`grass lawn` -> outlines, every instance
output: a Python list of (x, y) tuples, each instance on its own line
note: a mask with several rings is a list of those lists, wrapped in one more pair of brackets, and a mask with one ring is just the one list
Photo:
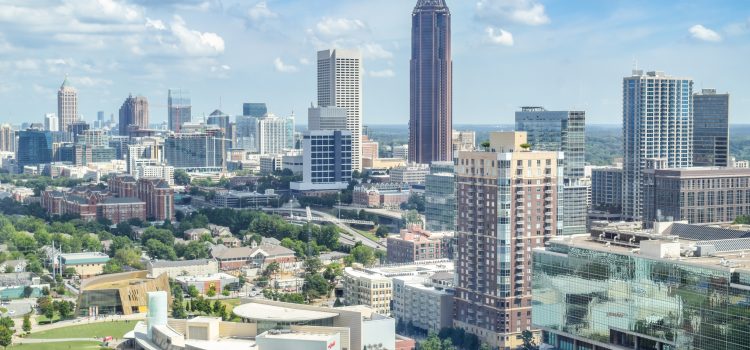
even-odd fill
[(37, 334), (32, 327), (32, 333), (27, 337), (34, 339), (50, 339), (73, 338), (89, 338), (111, 336), (120, 339), (126, 333), (132, 330), (136, 326), (136, 321), (124, 322), (126, 321), (119, 321), (117, 322), (106, 322), (86, 324), (76, 325), (39, 332)]
[(352, 228), (356, 231), (367, 238), (375, 242), (379, 242), (379, 238), (371, 232), (357, 229)]
[(82, 350), (96, 350), (100, 349), (100, 342), (57, 342), (55, 343), (49, 343), (27, 344), (19, 344), (11, 346), (7, 349), (26, 350), (65, 350), (69, 349)]

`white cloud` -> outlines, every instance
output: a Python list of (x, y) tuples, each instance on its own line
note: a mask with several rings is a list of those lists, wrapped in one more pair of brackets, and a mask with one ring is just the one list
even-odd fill
[(373, 43), (366, 43), (359, 46), (365, 58), (378, 59), (388, 59), (393, 58), (393, 53), (389, 51), (384, 48), (379, 44)]
[(297, 72), (298, 70), (297, 66), (287, 64), (283, 62), (281, 58), (277, 57), (274, 61), (274, 65), (275, 69), (279, 72), (286, 73), (290, 73)]
[(223, 72), (231, 70), (231, 67), (227, 65), (221, 65), (217, 66), (213, 66), (210, 68), (211, 72)]
[(334, 18), (325, 18), (317, 23), (315, 27), (317, 33), (324, 36), (335, 37), (349, 35), (354, 32), (366, 31), (367, 27), (365, 23), (358, 19)]
[(536, 0), (479, 0), (476, 5), (476, 13), (479, 18), (486, 19), (492, 22), (512, 21), (513, 22), (533, 26), (547, 24), (550, 20), (545, 11), (545, 7)]
[(69, 11), (77, 18), (85, 21), (100, 22), (108, 22), (113, 21), (126, 23), (140, 21), (142, 18), (143, 10), (137, 6), (131, 5), (124, 1), (106, 0), (64, 0), (64, 4), (61, 10), (64, 12)]
[(715, 31), (705, 27), (699, 24), (691, 27), (689, 30), (690, 33), (693, 38), (699, 40), (713, 42), (718, 42), (722, 40), (722, 37)]
[(390, 69), (383, 69), (385, 70), (377, 71), (369, 71), (369, 76), (375, 78), (387, 78), (394, 77), (395, 75), (394, 71)]
[(303, 65), (307, 65), (311, 64), (311, 61), (307, 58), (300, 58), (299, 61), (299, 63)]
[(514, 39), (512, 33), (500, 28), (495, 28), (490, 26), (485, 29), (487, 36), (487, 40), (492, 43), (495, 44), (509, 46), (514, 46)]
[(91, 77), (87, 76), (73, 77), (69, 77), (70, 82), (73, 86), (88, 87), (99, 87), (112, 85), (113, 83), (111, 80)]
[(153, 20), (150, 18), (146, 18), (146, 28), (148, 28), (158, 30), (166, 30), (166, 27), (163, 21), (159, 20)]
[(175, 15), (174, 20), (170, 25), (171, 32), (178, 41), (179, 45), (187, 54), (195, 56), (213, 56), (223, 53), (225, 49), (225, 44), (223, 38), (216, 33), (208, 32), (202, 32), (190, 29), (186, 26), (186, 22), (179, 16)]
[(251, 7), (248, 11), (248, 16), (251, 20), (255, 21), (271, 19), (277, 18), (278, 14), (270, 10), (266, 1), (262, 1)]

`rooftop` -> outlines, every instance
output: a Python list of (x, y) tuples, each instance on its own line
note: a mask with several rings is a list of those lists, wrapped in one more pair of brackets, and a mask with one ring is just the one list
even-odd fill
[(214, 260), (211, 259), (198, 259), (196, 260), (169, 261), (163, 260), (156, 260), (149, 262), (149, 265), (154, 268), (162, 268), (179, 267), (201, 265), (205, 265)]
[(259, 321), (286, 322), (301, 322), (328, 319), (339, 315), (338, 313), (306, 310), (289, 308), (285, 307), (258, 303), (247, 303), (234, 308), (232, 312), (236, 315), (244, 319), (249, 319)]
[(213, 274), (194, 276), (181, 276), (175, 277), (176, 280), (182, 282), (204, 282), (220, 280), (226, 280), (237, 279), (237, 277), (224, 273), (217, 273)]

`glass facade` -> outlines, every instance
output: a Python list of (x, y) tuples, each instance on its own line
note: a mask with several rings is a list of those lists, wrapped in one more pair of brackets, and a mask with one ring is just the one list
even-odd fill
[(456, 195), (454, 166), (452, 162), (435, 162), (431, 164), (430, 173), (425, 178), (425, 209), (426, 229), (430, 231), (455, 231), (456, 209)]
[(703, 90), (702, 94), (696, 94), (694, 98), (693, 166), (709, 166), (726, 167), (728, 164), (728, 130), (729, 108), (729, 94), (716, 94), (715, 90)]
[(248, 116), (258, 118), (260, 118), (264, 116), (268, 113), (267, 106), (265, 103), (243, 103), (243, 116)]
[(168, 92), (168, 126), (171, 131), (180, 132), (182, 124), (191, 121), (191, 110), (192, 110), (189, 90), (179, 89), (170, 89)]
[(30, 129), (18, 132), (19, 137), (16, 157), (18, 164), (18, 172), (23, 173), (24, 166), (31, 165), (46, 164), (52, 162), (53, 149), (52, 145), (53, 141), (51, 132)]
[(170, 165), (176, 168), (200, 170), (205, 168), (220, 169), (224, 167), (224, 140), (222, 135), (214, 135), (203, 133), (197, 133), (193, 134), (174, 134), (166, 138), (164, 147), (165, 153), (165, 158)]
[(651, 258), (631, 254), (608, 251), (602, 246), (601, 250), (552, 241), (548, 249), (533, 251), (533, 324), (542, 329), (544, 342), (558, 349), (593, 349), (704, 350), (750, 349), (750, 272), (721, 266), (701, 265), (694, 262)]
[(527, 140), (533, 150), (548, 151), (561, 151), (565, 153), (565, 181), (569, 183), (584, 177), (585, 153), (585, 111), (547, 111), (540, 107), (528, 107), (515, 114), (516, 131), (527, 131)]

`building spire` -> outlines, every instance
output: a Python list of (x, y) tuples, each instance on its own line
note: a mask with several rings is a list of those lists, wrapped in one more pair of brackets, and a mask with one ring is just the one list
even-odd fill
[(68, 73), (67, 75), (66, 73), (65, 78), (61, 86), (61, 89), (65, 88), (70, 86), (68, 79)]

